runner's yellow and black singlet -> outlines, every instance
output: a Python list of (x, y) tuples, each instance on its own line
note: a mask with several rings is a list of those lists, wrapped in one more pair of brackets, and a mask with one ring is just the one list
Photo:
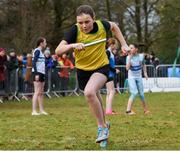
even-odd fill
[[(106, 42), (103, 42), (101, 43), (84, 48), (86, 49), (81, 51), (75, 50), (75, 62), (76, 68), (86, 71), (90, 71), (95, 70), (109, 64), (109, 61), (106, 54), (106, 50), (105, 48)], [(75, 42), (80, 43), (78, 42), (85, 43), (89, 43), (98, 40), (106, 38), (106, 33), (107, 29), (105, 29), (104, 25), (101, 20), (100, 22), (99, 20), (95, 22), (96, 27), (97, 25), (98, 30), (95, 32), (91, 32), (87, 34), (82, 32), (79, 27), (77, 24), (76, 27), (77, 28), (76, 38)]]

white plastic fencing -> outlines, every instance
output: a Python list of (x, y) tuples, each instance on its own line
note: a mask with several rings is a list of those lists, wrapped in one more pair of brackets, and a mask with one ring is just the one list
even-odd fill
[(161, 77), (159, 78), (148, 78), (148, 80), (147, 80), (144, 78), (143, 77), (144, 91), (147, 92), (175, 92), (180, 91), (180, 78), (176, 77), (169, 77), (163, 78), (165, 77)]
[[(179, 92), (180, 90), (180, 79), (179, 74), (180, 76), (180, 70), (176, 70), (176, 71), (175, 75), (172, 74), (168, 72), (170, 70), (167, 70), (173, 68), (173, 65), (160, 65), (155, 68), (154, 66), (149, 65), (147, 69), (148, 74), (149, 78), (147, 80), (144, 78), (143, 77), (144, 92)], [(180, 64), (176, 65), (176, 69), (180, 69)], [(124, 87), (128, 88), (128, 84), (124, 84), (127, 85)], [(122, 66), (120, 67), (125, 69), (125, 66)], [(126, 81), (125, 83), (128, 83), (126, 78), (125, 82)], [(121, 79), (121, 77), (118, 78)]]

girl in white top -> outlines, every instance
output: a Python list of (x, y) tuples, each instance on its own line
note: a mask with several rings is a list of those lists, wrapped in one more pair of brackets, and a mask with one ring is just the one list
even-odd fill
[[(45, 57), (43, 53), (42, 52), (43, 49), (46, 48), (47, 42), (46, 44), (46, 39), (42, 37), (40, 37), (37, 41), (37, 47), (33, 52), (33, 60), (32, 62), (33, 66), (32, 70), (33, 74), (34, 86), (34, 94), (32, 100), (32, 115), (39, 115), (44, 114), (42, 115), (46, 115), (48, 114), (44, 111), (43, 102), (43, 95), (45, 80)], [(36, 110), (37, 106), (37, 102), (39, 105), (40, 112), (39, 114)]]
[(133, 100), (134, 101), (137, 94), (139, 93), (142, 104), (144, 111), (145, 114), (147, 114), (149, 113), (145, 99), (144, 95), (144, 91), (142, 77), (142, 71), (144, 71), (144, 76), (147, 80), (148, 78), (146, 70), (146, 67), (144, 63), (144, 54), (139, 54), (138, 51), (138, 46), (135, 44), (130, 44), (130, 51), (127, 57), (126, 64), (126, 68), (128, 71), (128, 79), (129, 89), (131, 94), (128, 101), (126, 113), (129, 115), (132, 115), (136, 113), (132, 111)]

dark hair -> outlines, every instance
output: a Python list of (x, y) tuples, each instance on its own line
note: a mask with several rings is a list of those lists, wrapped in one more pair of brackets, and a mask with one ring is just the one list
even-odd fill
[(9, 51), (9, 53), (14, 52), (15, 52), (15, 49), (13, 48), (12, 47)]
[(36, 44), (37, 48), (40, 44), (40, 43), (44, 42), (45, 38), (43, 37), (39, 37), (37, 40)]
[(76, 16), (79, 16), (83, 14), (87, 14), (91, 16), (93, 19), (95, 15), (95, 13), (92, 7), (88, 5), (82, 5), (78, 7), (76, 11)]
[(25, 52), (22, 53), (23, 56), (27, 56), (27, 53)]
[(139, 47), (139, 45), (135, 43), (130, 44), (132, 45), (136, 48), (138, 49)]

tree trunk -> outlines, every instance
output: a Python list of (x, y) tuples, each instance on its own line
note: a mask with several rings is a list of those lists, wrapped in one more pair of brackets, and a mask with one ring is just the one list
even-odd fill
[(111, 22), (111, 14), (110, 7), (109, 0), (106, 0), (107, 15), (109, 21), (110, 20)]
[(137, 32), (137, 39), (140, 44), (142, 42), (142, 38), (141, 25), (141, 15), (140, 17), (141, 13), (140, 9), (141, 3), (141, 1), (139, 0), (135, 0), (135, 21)]
[(145, 19), (144, 32), (144, 37), (145, 49), (146, 53), (148, 50), (148, 46), (149, 48), (148, 43), (148, 15), (147, 4), (147, 0), (144, 0), (143, 6)]

